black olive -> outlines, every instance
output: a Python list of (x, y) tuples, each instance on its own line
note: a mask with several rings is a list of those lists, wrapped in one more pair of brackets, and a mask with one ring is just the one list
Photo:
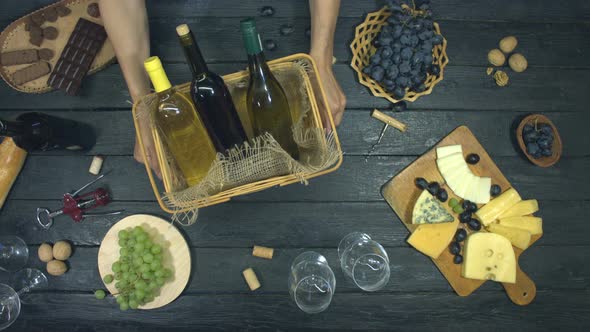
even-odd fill
[(440, 189), (440, 186), (438, 182), (431, 182), (430, 184), (429, 182), (427, 189), (431, 195), (436, 195)]
[(442, 188), (437, 192), (436, 197), (442, 202), (446, 202), (448, 198), (448, 194), (446, 190)]
[(490, 190), (490, 194), (495, 197), (496, 196), (498, 196), (501, 192), (501, 187), (499, 185), (495, 184), (493, 185), (492, 185)]
[(470, 164), (477, 164), (480, 160), (480, 158), (478, 154), (472, 153), (473, 154), (469, 154), (466, 159), (466, 162)]
[(450, 252), (454, 255), (456, 255), (460, 253), (461, 249), (461, 247), (459, 243), (457, 242), (452, 242), (449, 247)]
[(463, 212), (459, 214), (459, 219), (461, 223), (466, 223), (470, 221), (472, 216), (472, 214), (470, 212), (466, 211)]
[(465, 211), (469, 211), (470, 205), (471, 202), (467, 200), (464, 200), (462, 203), (463, 210)]
[(415, 179), (415, 183), (417, 187), (424, 190), (428, 188), (428, 181), (425, 179), (421, 177)]
[(460, 229), (456, 231), (455, 239), (457, 242), (461, 242), (464, 241), (467, 236), (467, 233), (465, 229)]
[(467, 211), (472, 212), (476, 212), (477, 210), (478, 209), (476, 204), (472, 202), (471, 201), (469, 208), (469, 210)]
[(461, 264), (463, 261), (463, 256), (459, 254), (457, 255), (455, 255), (453, 261), (456, 264)]
[(481, 223), (477, 220), (472, 218), (468, 223), (469, 228), (475, 231), (479, 231), (481, 228)]

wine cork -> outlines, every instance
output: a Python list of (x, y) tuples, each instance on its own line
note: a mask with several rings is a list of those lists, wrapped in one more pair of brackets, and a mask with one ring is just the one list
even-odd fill
[(89, 169), (89, 172), (94, 175), (98, 175), (100, 173), (101, 169), (104, 159), (102, 156), (98, 156), (98, 155), (93, 158), (93, 159)]
[(252, 268), (249, 268), (243, 271), (243, 275), (251, 291), (253, 291), (257, 289), (261, 286), (257, 277), (255, 273)]
[(180, 36), (182, 36), (187, 35), (190, 31), (190, 29), (187, 24), (181, 24), (176, 27), (177, 34)]
[(401, 132), (405, 132), (406, 128), (406, 125), (392, 117), (385, 114), (376, 109), (374, 109), (371, 114), (371, 116), (383, 122), (388, 125), (393, 127), (401, 131)]
[(272, 259), (274, 251), (274, 250), (275, 249), (266, 247), (260, 246), (255, 245), (253, 248), (252, 255), (258, 257), (268, 259)]

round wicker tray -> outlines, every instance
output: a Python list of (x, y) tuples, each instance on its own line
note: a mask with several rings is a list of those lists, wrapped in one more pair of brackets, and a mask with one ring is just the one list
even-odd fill
[[(449, 61), (446, 51), (447, 41), (443, 37), (443, 43), (434, 47), (433, 52), (433, 63), (440, 66), (440, 72), (437, 76), (429, 74), (425, 82), (426, 90), (419, 93), (408, 91), (402, 100), (395, 99), (391, 93), (386, 90), (376, 81), (362, 71), (364, 67), (368, 65), (371, 56), (377, 51), (373, 45), (373, 41), (379, 34), (383, 26), (388, 25), (387, 20), (392, 13), (387, 7), (383, 7), (381, 10), (368, 14), (364, 22), (357, 26), (355, 32), (355, 37), (350, 46), (353, 54), (351, 65), (356, 72), (360, 83), (369, 88), (374, 96), (385, 98), (393, 103), (403, 100), (412, 102), (422, 95), (427, 95), (431, 93), (434, 86), (443, 79), (444, 68)], [(438, 24), (433, 23), (436, 34), (441, 34)]]

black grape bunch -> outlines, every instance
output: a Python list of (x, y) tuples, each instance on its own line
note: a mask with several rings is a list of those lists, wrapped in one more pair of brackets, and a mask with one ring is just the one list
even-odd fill
[(443, 43), (443, 37), (435, 32), (432, 17), (429, 0), (387, 0), (388, 6), (391, 11), (391, 15), (387, 20), (388, 24), (383, 27), (378, 36), (374, 39), (373, 43), (377, 50), (370, 60), (369, 64), (362, 71), (376, 81), (397, 100), (403, 99), (409, 90), (418, 93), (426, 90), (425, 82), (429, 74), (438, 75), (441, 69), (437, 64), (433, 64), (433, 48)]

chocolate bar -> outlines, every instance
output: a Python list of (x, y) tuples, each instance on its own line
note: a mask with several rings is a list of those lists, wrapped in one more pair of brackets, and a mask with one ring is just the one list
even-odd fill
[(4, 52), (0, 54), (0, 63), (5, 66), (33, 63), (39, 61), (39, 55), (37, 49), (25, 49), (27, 50), (12, 51), (8, 52)]
[(103, 26), (84, 19), (80, 18), (77, 23), (52, 72), (48, 80), (48, 85), (54, 88), (63, 90), (70, 95), (76, 95), (81, 87), (81, 82), (104, 43), (107, 37), (106, 31)]
[(48, 62), (41, 61), (29, 66), (19, 70), (12, 74), (14, 84), (19, 85), (23, 84), (41, 77), (49, 73), (50, 71), (50, 66)]

